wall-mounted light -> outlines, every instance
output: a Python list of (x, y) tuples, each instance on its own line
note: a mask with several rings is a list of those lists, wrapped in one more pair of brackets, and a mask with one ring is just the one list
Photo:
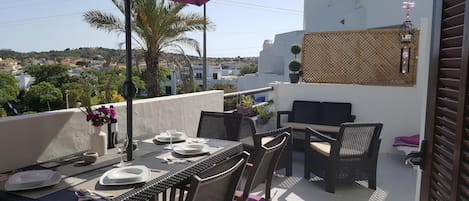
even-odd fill
[(400, 72), (404, 74), (409, 72), (410, 71), (411, 51), (411, 46), (414, 36), (414, 31), (415, 31), (410, 19), (410, 9), (414, 7), (415, 7), (415, 3), (409, 0), (403, 2), (403, 8), (406, 9), (406, 14), (404, 23), (401, 25), (401, 29), (399, 34), (400, 38), (401, 51), (400, 58)]

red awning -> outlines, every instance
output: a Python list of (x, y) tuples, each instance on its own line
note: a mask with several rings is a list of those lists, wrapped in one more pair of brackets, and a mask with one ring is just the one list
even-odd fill
[(210, 0), (174, 0), (172, 1), (183, 3), (191, 4), (199, 6), (203, 5), (209, 1)]

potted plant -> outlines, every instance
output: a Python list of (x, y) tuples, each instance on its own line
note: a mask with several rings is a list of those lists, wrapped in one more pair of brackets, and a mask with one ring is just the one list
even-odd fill
[(289, 69), (292, 73), (289, 74), (291, 84), (292, 83), (298, 83), (300, 74), (299, 73), (299, 72), (301, 68), (301, 63), (298, 59), (297, 61), (297, 53), (298, 55), (301, 51), (301, 47), (299, 45), (295, 44), (291, 46), (291, 53), (294, 54), (295, 57), (296, 58), (289, 62)]
[(242, 95), (240, 103), (237, 108), (237, 112), (243, 115), (248, 116), (252, 116), (253, 112), (254, 114), (252, 107), (254, 104), (254, 99), (250, 96), (246, 96)]
[(270, 119), (271, 118), (273, 117), (274, 113), (275, 112), (270, 111), (270, 109), (266, 106), (260, 106), (256, 107), (256, 112), (258, 116), (257, 121), (259, 124), (263, 125), (267, 123)]

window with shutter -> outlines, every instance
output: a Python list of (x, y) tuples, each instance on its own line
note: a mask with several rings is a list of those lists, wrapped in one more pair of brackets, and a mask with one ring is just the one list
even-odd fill
[(429, 95), (427, 105), (427, 116), (425, 138), (429, 141), (426, 156), (426, 161), (423, 172), (420, 201), (469, 201), (469, 104), (468, 67), (469, 45), (467, 38), (469, 37), (469, 17), (466, 13), (469, 9), (465, 0), (434, 0), (433, 34), (430, 67)]

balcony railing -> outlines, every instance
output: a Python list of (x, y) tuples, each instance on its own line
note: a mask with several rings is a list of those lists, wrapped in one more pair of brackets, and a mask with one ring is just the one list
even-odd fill
[[(272, 87), (265, 87), (263, 88), (259, 88), (255, 89), (247, 90), (236, 92), (228, 93), (224, 94), (225, 106), (225, 111), (232, 111), (236, 109), (229, 107), (227, 107), (227, 101), (234, 99), (236, 99), (236, 105), (239, 105), (241, 101), (241, 98), (242, 96), (259, 94), (272, 91), (275, 89)], [(264, 100), (266, 101), (255, 103), (252, 107), (254, 108), (260, 106), (271, 104), (273, 103), (273, 100)]]

